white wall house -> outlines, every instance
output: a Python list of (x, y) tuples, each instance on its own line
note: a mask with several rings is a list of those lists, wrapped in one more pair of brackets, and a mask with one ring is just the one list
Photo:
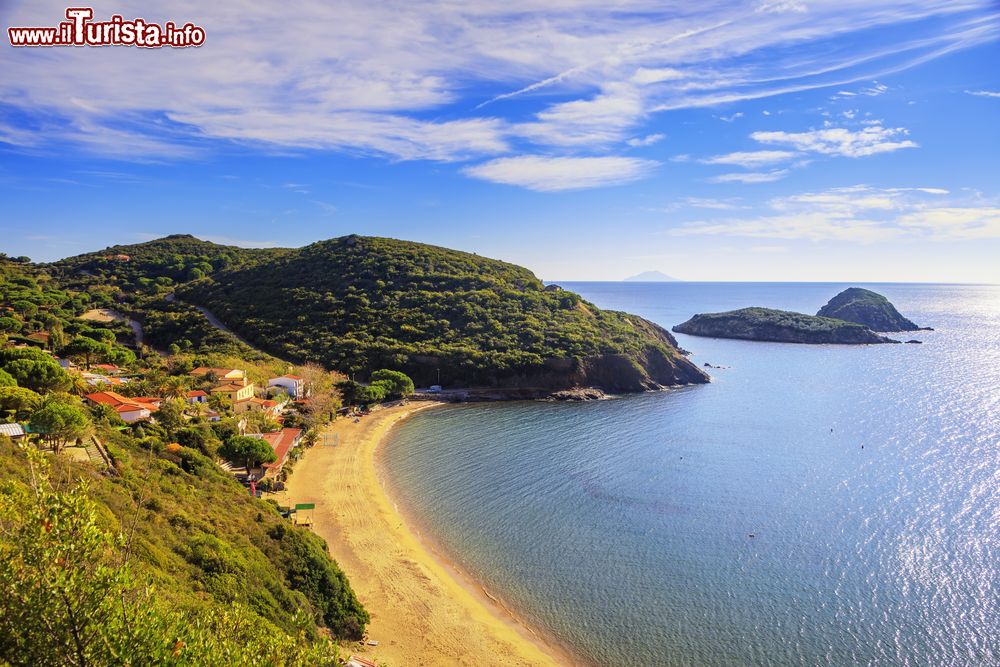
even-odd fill
[(304, 378), (294, 375), (289, 374), (280, 377), (268, 379), (268, 387), (278, 387), (283, 388), (293, 400), (303, 398), (307, 395), (306, 391)]

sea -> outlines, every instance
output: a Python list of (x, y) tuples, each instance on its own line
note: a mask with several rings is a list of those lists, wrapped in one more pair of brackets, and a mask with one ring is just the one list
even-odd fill
[[(688, 665), (1000, 665), (1000, 286), (855, 283), (886, 295), (906, 317), (935, 330), (894, 335), (923, 344), (852, 346), (763, 343), (676, 335), (680, 344), (713, 378), (707, 385), (580, 403), (522, 402), (456, 405), (418, 413), (395, 429), (380, 458), (393, 495), (437, 547), (520, 618), (573, 651), (581, 664), (659, 666)], [(813, 314), (848, 284), (679, 283), (560, 283), (600, 307), (638, 314), (668, 328), (697, 314), (757, 305)]]

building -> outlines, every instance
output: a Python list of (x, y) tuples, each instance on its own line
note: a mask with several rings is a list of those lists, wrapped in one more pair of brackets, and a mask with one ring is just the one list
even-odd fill
[(275, 432), (259, 434), (248, 434), (249, 436), (264, 440), (270, 444), (276, 455), (276, 462), (263, 464), (264, 476), (276, 476), (281, 470), (290, 451), (300, 443), (305, 432), (301, 429), (284, 428)]
[(6, 436), (12, 439), (19, 439), (25, 437), (25, 430), (21, 424), (13, 423), (2, 423), (0, 426), (0, 436)]
[(121, 378), (104, 375), (98, 373), (82, 372), (81, 375), (82, 379), (90, 386), (96, 386), (104, 384), (119, 386), (125, 384), (126, 380)]
[(246, 375), (245, 371), (238, 369), (203, 367), (198, 367), (190, 371), (189, 375), (198, 378), (203, 378), (209, 375), (214, 375), (219, 381), (230, 380), (246, 380)]
[(113, 364), (101, 363), (103, 364), (98, 364), (92, 365), (90, 370), (108, 376), (117, 376), (124, 372), (120, 368)]
[(209, 396), (207, 392), (200, 390), (187, 391), (186, 400), (191, 405), (202, 403), (207, 403)]
[(229, 381), (222, 382), (211, 389), (211, 394), (224, 396), (229, 399), (234, 406), (241, 401), (244, 401), (254, 397), (254, 384), (243, 380)]
[(235, 413), (250, 412), (263, 412), (276, 417), (279, 413), (282, 406), (275, 401), (253, 397), (247, 399), (238, 401), (232, 405)]
[(91, 393), (84, 397), (94, 405), (106, 405), (111, 407), (127, 424), (150, 419), (151, 415), (158, 410), (158, 398), (156, 405), (145, 403), (135, 398), (127, 398), (115, 392), (107, 391)]
[(278, 387), (284, 389), (292, 399), (299, 399), (307, 396), (304, 378), (296, 375), (287, 374), (276, 378), (272, 378), (268, 380), (268, 387)]
[(78, 370), (78, 366), (70, 360), (56, 357), (55, 360), (63, 370), (70, 372), (74, 372)]

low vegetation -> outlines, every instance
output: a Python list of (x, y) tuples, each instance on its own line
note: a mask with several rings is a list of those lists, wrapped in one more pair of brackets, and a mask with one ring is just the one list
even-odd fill
[[(166, 357), (134, 342), (131, 329), (121, 322), (86, 321), (79, 316), (96, 307), (121, 307), (113, 284), (66, 280), (29, 263), (0, 257), (0, 312), (6, 313), (0, 338), (0, 421), (24, 425), (33, 435), (16, 443), (0, 435), (0, 664), (178, 664), (335, 665), (336, 647), (331, 640), (361, 638), (368, 616), (320, 538), (282, 518), (275, 503), (255, 498), (213, 459), (228, 452), (256, 464), (275, 456), (265, 442), (255, 439), (253, 452), (242, 445), (237, 421), (216, 396), (204, 409), (218, 408), (224, 417), (212, 422), (182, 398), (205, 382), (189, 375), (194, 366), (243, 368), (256, 383), (295, 369), (315, 387), (315, 399), (288, 415), (289, 424), (313, 429), (328, 420), (340, 402), (333, 385), (344, 378), (315, 367), (291, 368), (289, 364), (256, 352), (248, 358), (230, 354), (234, 348), (168, 351)], [(106, 405), (84, 403), (82, 394), (104, 388), (129, 396), (162, 397), (156, 420), (127, 424)], [(61, 366), (59, 360), (98, 370), (97, 364), (109, 364), (128, 380), (112, 386)], [(278, 425), (266, 414), (244, 416), (249, 425), (267, 431)], [(94, 441), (104, 443), (100, 461), (73, 444)]]

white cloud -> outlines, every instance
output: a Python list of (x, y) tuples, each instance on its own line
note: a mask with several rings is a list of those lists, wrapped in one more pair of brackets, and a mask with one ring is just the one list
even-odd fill
[(865, 96), (872, 97), (879, 96), (889, 91), (889, 86), (873, 80), (872, 85), (853, 91), (840, 90), (831, 99), (844, 98), (848, 98), (860, 96)]
[(720, 116), (718, 118), (724, 122), (730, 123), (744, 116), (743, 112), (737, 112), (729, 116)]
[[(378, 155), (393, 159), (463, 160), (497, 157), (524, 143), (592, 152), (656, 131), (643, 129), (657, 110), (692, 108), (830, 86), (850, 91), (852, 83), (994, 39), (999, 20), (993, 14), (972, 22), (969, 13), (992, 6), (987, 0), (955, 2), (907, 0), (779, 1), (757, 5), (702, 3), (684, 9), (649, 0), (609, 4), (601, 0), (555, 0), (543, 6), (524, 0), (496, 3), (455, 3), (445, 0), (408, 3), (344, 0), (295, 6), (237, 0), (217, 4), (180, 0), (154, 10), (140, 0), (118, 0), (98, 11), (100, 19), (114, 13), (160, 21), (194, 21), (206, 27), (208, 41), (199, 49), (142, 51), (126, 48), (0, 49), (0, 70), (18, 74), (0, 78), (0, 140), (21, 150), (72, 146), (119, 159), (185, 159), (215, 148), (213, 142), (236, 142), (269, 151), (314, 149)], [(53, 25), (64, 16), (65, 5), (53, 0), (15, 3), (3, 14), (7, 25)], [(871, 36), (851, 49), (829, 50), (829, 40), (856, 34)], [(898, 26), (909, 26), (905, 38), (899, 38)], [(519, 106), (504, 102), (519, 95)]]
[(636, 137), (628, 139), (626, 142), (630, 147), (645, 147), (657, 143), (665, 138), (665, 135), (660, 133), (656, 133), (652, 134), (649, 134), (643, 137)]
[(645, 85), (686, 78), (685, 74), (680, 70), (673, 68), (659, 68), (655, 69), (639, 68), (633, 75), (631, 79), (633, 82), (641, 85)]
[(966, 90), (965, 93), (969, 95), (982, 97), (993, 98), (1000, 98), (1000, 91), (996, 91), (980, 90), (974, 91)]
[(776, 2), (762, 4), (757, 7), (755, 11), (767, 13), (804, 13), (808, 11), (805, 4), (796, 0), (780, 0)]
[(671, 231), (673, 235), (715, 235), (811, 241), (846, 241), (866, 243), (895, 238), (928, 238), (936, 240), (958, 240), (1000, 238), (1000, 206), (979, 201), (955, 201), (941, 200), (949, 191), (938, 188), (900, 188), (876, 189), (865, 185), (776, 198), (767, 203), (767, 212), (748, 218), (731, 218), (697, 221)]
[(671, 212), (681, 210), (688, 208), (694, 208), (712, 210), (733, 210), (739, 208), (740, 198), (717, 199), (696, 197), (685, 197), (660, 208), (649, 208), (644, 210), (663, 212)]
[(754, 184), (772, 182), (783, 178), (790, 172), (786, 169), (767, 172), (745, 172), (729, 173), (716, 176), (709, 178), (708, 181), (712, 183), (733, 183)]
[(779, 131), (759, 131), (751, 134), (752, 139), (762, 143), (789, 146), (799, 151), (856, 158), (904, 149), (917, 147), (916, 142), (903, 138), (909, 134), (905, 128), (887, 128), (878, 123), (855, 131), (844, 128), (830, 128), (794, 133)]
[(797, 153), (786, 151), (776, 151), (762, 150), (764, 151), (737, 152), (709, 157), (699, 160), (702, 164), (721, 165), (733, 165), (752, 168), (768, 165), (788, 160), (796, 157)]
[(465, 174), (475, 178), (510, 185), (515, 185), (542, 192), (549, 192), (617, 185), (640, 179), (658, 165), (654, 161), (623, 157), (554, 157), (525, 155), (497, 159), (462, 169)]

